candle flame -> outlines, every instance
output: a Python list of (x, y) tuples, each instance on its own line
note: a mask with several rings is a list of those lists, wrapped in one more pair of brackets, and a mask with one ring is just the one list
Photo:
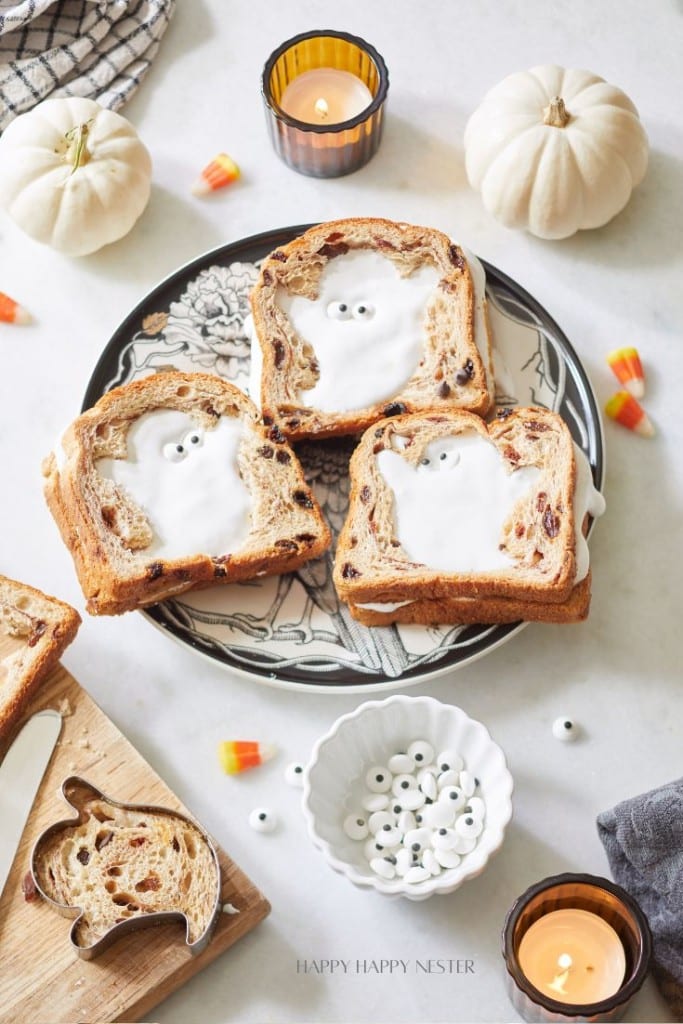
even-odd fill
[(572, 958), (569, 954), (563, 953), (558, 957), (557, 964), (561, 972), (556, 975), (551, 982), (548, 983), (548, 988), (565, 996), (566, 992), (565, 986), (568, 979), (573, 962)]
[(326, 119), (328, 115), (329, 111), (328, 104), (324, 98), (321, 97), (317, 99), (314, 105), (314, 109), (317, 115), (322, 119)]

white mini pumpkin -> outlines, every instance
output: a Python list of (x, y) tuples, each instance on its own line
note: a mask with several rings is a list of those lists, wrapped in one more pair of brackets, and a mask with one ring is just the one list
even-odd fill
[(0, 203), (19, 227), (33, 238), (72, 256), (91, 253), (127, 234), (146, 206), (150, 195), (151, 159), (134, 128), (125, 118), (86, 98), (48, 99), (10, 123), (0, 139)]
[(541, 238), (555, 239), (567, 237), (582, 229), (603, 226), (627, 204), (633, 188), (643, 180), (648, 163), (648, 141), (636, 109), (625, 93), (588, 71), (545, 65), (508, 76), (490, 91), (468, 121), (465, 133), (466, 172), (473, 187), (480, 191), (486, 209), (507, 227), (522, 228)]

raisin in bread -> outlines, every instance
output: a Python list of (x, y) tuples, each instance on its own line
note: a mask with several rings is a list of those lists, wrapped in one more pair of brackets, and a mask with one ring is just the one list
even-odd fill
[(50, 453), (43, 465), (46, 499), (72, 557), (91, 614), (116, 614), (150, 604), (196, 587), (286, 572), (321, 554), (330, 545), (330, 534), (298, 462), (277, 426), (264, 426), (253, 404), (241, 391), (216, 376), (168, 371), (122, 386), (105, 395), (67, 429), (56, 452)]
[(290, 439), (355, 434), (385, 416), (437, 407), (446, 410), (463, 408), (484, 416), (493, 402), (493, 379), (483, 283), (477, 273), (477, 296), (464, 251), (438, 230), (373, 218), (357, 218), (320, 224), (269, 255), (251, 295), (253, 323), (252, 361), (256, 371), (251, 393), (259, 390), (263, 414), (273, 419)]
[(349, 603), (353, 614), (368, 624), (395, 622), (495, 622), (531, 618), (543, 621), (577, 621), (587, 614), (590, 591), (588, 551), (582, 531), (588, 515), (601, 514), (605, 504), (593, 485), (588, 463), (575, 446), (560, 416), (539, 408), (518, 408), (489, 424), (465, 412), (403, 416), (381, 422), (366, 432), (351, 460), (351, 491), (349, 511), (337, 545), (334, 580), (341, 599)]
[(83, 779), (71, 776), (62, 787), (67, 800), (78, 812), (78, 819), (57, 823), (41, 836), (33, 851), (31, 869), (39, 893), (62, 908), (81, 911), (71, 931), (72, 942), (81, 951), (92, 950), (114, 927), (125, 922), (142, 924), (147, 914), (172, 913), (185, 916), (187, 943), (196, 952), (212, 930), (220, 904), (220, 869), (215, 851), (207, 836), (190, 820), (171, 810), (123, 804), (110, 800)]
[(6, 738), (19, 722), (21, 713), (40, 682), (57, 662), (64, 650), (75, 637), (81, 620), (77, 612), (68, 605), (25, 584), (0, 576), (0, 738)]

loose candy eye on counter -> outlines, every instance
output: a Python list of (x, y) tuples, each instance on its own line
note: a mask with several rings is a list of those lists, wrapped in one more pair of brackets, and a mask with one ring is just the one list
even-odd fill
[(304, 767), (301, 763), (295, 762), (286, 766), (285, 773), (285, 781), (291, 786), (299, 788), (303, 786), (303, 779)]
[(255, 808), (249, 815), (248, 821), (251, 828), (260, 833), (270, 833), (274, 831), (278, 824), (278, 820), (274, 812), (266, 808)]
[(579, 730), (573, 721), (566, 717), (559, 717), (553, 722), (552, 731), (554, 737), (562, 742), (572, 742), (577, 738)]

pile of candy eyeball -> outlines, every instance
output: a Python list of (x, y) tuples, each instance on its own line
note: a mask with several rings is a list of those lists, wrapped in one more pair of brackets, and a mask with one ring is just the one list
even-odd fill
[(462, 757), (455, 751), (447, 749), (434, 758), (434, 748), (425, 740), (416, 740), (409, 745), (405, 753), (397, 753), (389, 758), (386, 766), (372, 765), (365, 774), (366, 792), (360, 800), (362, 810), (348, 815), (343, 822), (343, 830), (349, 838), (364, 843), (364, 852), (371, 869), (382, 878), (390, 880), (398, 876), (408, 883), (418, 883), (440, 874), (442, 870), (457, 867), (462, 857), (473, 850), (484, 827), (485, 804), (482, 798), (474, 795), (479, 781), (466, 769)]

